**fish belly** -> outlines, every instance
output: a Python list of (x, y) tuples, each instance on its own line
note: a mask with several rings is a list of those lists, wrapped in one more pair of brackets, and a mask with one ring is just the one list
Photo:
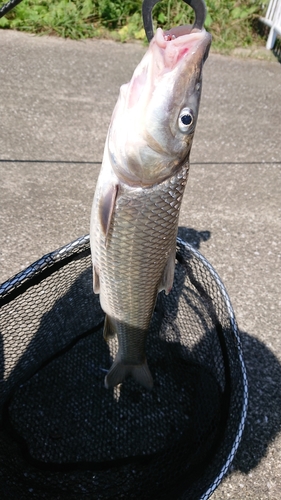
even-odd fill
[(175, 261), (176, 238), (180, 208), (188, 173), (188, 165), (184, 165), (179, 172), (161, 183), (148, 188), (133, 188), (121, 183), (115, 205), (107, 235), (99, 228), (99, 243), (93, 259), (99, 275), (100, 298), (101, 306), (107, 316), (105, 324), (105, 338), (117, 333), (119, 349), (116, 358), (105, 380), (106, 387), (118, 385), (129, 373), (146, 387), (152, 387), (153, 381), (146, 362), (145, 347), (146, 339), (158, 292), (163, 289), (168, 293), (172, 287)]

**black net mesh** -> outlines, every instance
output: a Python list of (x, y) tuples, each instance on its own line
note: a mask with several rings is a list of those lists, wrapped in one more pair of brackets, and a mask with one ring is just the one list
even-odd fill
[(123, 385), (111, 390), (104, 389), (104, 375), (111, 365), (117, 347), (115, 338), (108, 343), (103, 340), (103, 316), (98, 297), (92, 293), (92, 273), (89, 240), (86, 236), (44, 257), (0, 287), (0, 359), (1, 381), (0, 404), (1, 425), (0, 438), (0, 499), (164, 499), (207, 499), (228, 470), (240, 441), (246, 416), (247, 398), (247, 382), (237, 327), (229, 299), (221, 282), (209, 264), (195, 249), (179, 240), (174, 287), (170, 295), (159, 294), (147, 343), (147, 359), (155, 383), (152, 391), (146, 391), (132, 379), (127, 379)]

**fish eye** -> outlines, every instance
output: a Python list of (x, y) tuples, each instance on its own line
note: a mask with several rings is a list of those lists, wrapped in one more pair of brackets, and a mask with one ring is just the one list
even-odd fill
[(179, 127), (182, 132), (186, 132), (190, 130), (190, 128), (193, 123), (194, 119), (192, 110), (188, 108), (184, 108), (181, 112), (178, 119)]

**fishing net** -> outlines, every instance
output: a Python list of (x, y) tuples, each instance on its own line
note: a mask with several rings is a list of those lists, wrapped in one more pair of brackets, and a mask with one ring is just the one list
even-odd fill
[(227, 472), (241, 439), (246, 415), (247, 399), (247, 380), (241, 351), (239, 335), (229, 298), (216, 273), (199, 252), (179, 239), (174, 286), (170, 295), (159, 294), (147, 342), (148, 364), (154, 379), (154, 390), (147, 391), (130, 378), (117, 388), (105, 390), (104, 378), (116, 351), (116, 339), (105, 342), (102, 334), (104, 315), (99, 304), (99, 297), (93, 294), (89, 237), (85, 236), (59, 250), (45, 256), (24, 271), (0, 286), (0, 385), (0, 412), (1, 418), (0, 441), (0, 499), (92, 499), (96, 500), (123, 499), (207, 499)]

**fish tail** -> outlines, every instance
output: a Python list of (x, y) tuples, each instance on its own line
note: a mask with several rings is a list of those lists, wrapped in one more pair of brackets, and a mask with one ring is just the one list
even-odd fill
[(143, 364), (137, 365), (125, 365), (121, 360), (117, 352), (117, 355), (112, 366), (107, 374), (105, 378), (105, 387), (108, 388), (113, 387), (119, 384), (130, 374), (133, 378), (147, 389), (152, 389), (153, 385), (153, 380), (146, 359)]
[(131, 373), (132, 377), (147, 389), (152, 389), (153, 387), (153, 379), (151, 374), (146, 359), (144, 363), (140, 365), (136, 365), (132, 366)]

